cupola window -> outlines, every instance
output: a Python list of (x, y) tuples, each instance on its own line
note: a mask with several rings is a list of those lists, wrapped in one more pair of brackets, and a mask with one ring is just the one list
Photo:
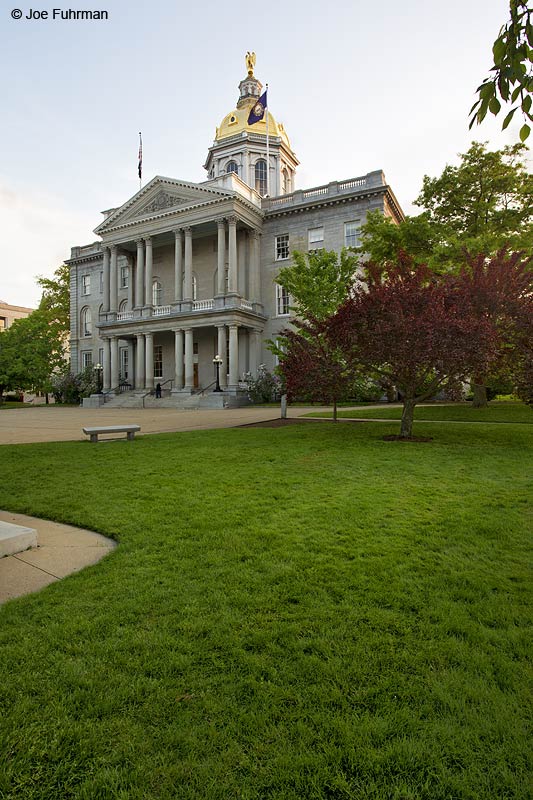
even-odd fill
[(238, 174), (238, 166), (236, 162), (232, 160), (233, 161), (229, 161), (226, 167), (226, 173), (233, 173), (231, 172)]
[(266, 195), (267, 191), (267, 165), (265, 160), (261, 159), (262, 160), (257, 161), (255, 167), (255, 190), (262, 196)]

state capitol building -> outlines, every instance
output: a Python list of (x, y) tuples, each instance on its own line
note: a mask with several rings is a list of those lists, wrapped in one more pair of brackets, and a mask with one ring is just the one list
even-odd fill
[[(161, 384), (165, 406), (237, 405), (243, 395), (242, 380), (244, 373), (256, 374), (260, 363), (272, 370), (276, 363), (265, 342), (274, 338), (288, 325), (290, 298), (275, 281), (280, 268), (291, 263), (291, 251), (337, 250), (358, 244), (358, 233), (368, 211), (377, 209), (398, 222), (404, 215), (381, 170), (307, 189), (297, 189), (296, 174), (299, 163), (283, 125), (268, 110), (258, 122), (249, 121), (262, 95), (262, 83), (254, 76), (255, 54), (246, 54), (247, 76), (240, 82), (237, 106), (223, 118), (206, 158), (207, 181), (196, 183), (157, 175), (118, 208), (108, 210), (95, 232), (100, 241), (72, 248), (70, 260), (71, 312), (71, 368), (74, 373), (99, 362), (103, 367), (103, 388), (113, 405), (139, 405), (156, 384)], [(220, 374), (222, 393), (213, 395), (216, 354), (222, 359)]]

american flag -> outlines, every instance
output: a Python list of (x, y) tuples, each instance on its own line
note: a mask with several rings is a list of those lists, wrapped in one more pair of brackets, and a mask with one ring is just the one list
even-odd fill
[(138, 176), (141, 181), (142, 177), (142, 136), (140, 131), (139, 133), (140, 141), (139, 145), (138, 162)]

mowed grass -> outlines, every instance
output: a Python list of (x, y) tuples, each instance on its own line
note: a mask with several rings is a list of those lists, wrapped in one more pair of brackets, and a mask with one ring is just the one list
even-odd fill
[(531, 456), (533, 425), (418, 425), (418, 433), (435, 436), (433, 443), (383, 442), (398, 425), (329, 425), (322, 422), (267, 429), (253, 428), (140, 437), (134, 441), (3, 446), (0, 507), (85, 526), (117, 538), (121, 546), (96, 566), (0, 608), (0, 698), (0, 798), (79, 799), (295, 800), (305, 798), (424, 800), (531, 798)]
[[(473, 408), (471, 403), (464, 403), (424, 405), (416, 406), (414, 414), (415, 421), (442, 421), (495, 423), (500, 422), (533, 424), (533, 408), (519, 402), (498, 402), (492, 401), (487, 408)], [(377, 406), (364, 408), (354, 407), (350, 410), (344, 409), (338, 411), (338, 417), (343, 418), (376, 419), (400, 420), (402, 415), (402, 407), (397, 405), (392, 407), (384, 406)], [(306, 416), (321, 417), (331, 417), (333, 412), (312, 412)]]

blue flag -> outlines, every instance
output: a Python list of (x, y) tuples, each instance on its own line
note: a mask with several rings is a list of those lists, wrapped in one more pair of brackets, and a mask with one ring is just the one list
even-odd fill
[(248, 125), (254, 124), (262, 120), (265, 114), (265, 111), (267, 107), (267, 91), (265, 91), (260, 97), (257, 102), (253, 105), (250, 111), (248, 119)]

